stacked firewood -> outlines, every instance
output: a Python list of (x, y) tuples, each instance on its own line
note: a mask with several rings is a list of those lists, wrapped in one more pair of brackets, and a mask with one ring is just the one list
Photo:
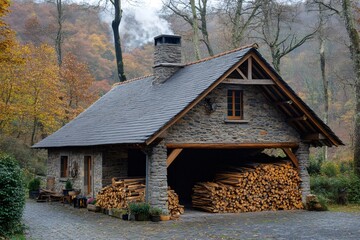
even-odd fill
[(299, 186), (301, 181), (297, 171), (287, 162), (280, 162), (271, 164), (259, 164), (249, 165), (245, 167), (232, 168), (222, 172), (217, 173), (215, 177), (215, 182), (209, 182), (197, 183), (193, 189), (192, 201), (193, 207), (210, 212), (244, 212), (268, 210), (276, 210), (281, 209), (286, 210), (303, 208)]
[(172, 217), (176, 218), (180, 216), (180, 215), (184, 213), (184, 206), (179, 204), (179, 198), (175, 191), (169, 188), (167, 192), (168, 194), (168, 205), (169, 213)]
[(112, 184), (105, 187), (97, 194), (97, 198), (96, 205), (106, 209), (117, 208), (124, 208), (128, 207), (128, 202), (143, 202), (145, 199), (145, 178), (130, 178), (126, 179), (112, 178)]

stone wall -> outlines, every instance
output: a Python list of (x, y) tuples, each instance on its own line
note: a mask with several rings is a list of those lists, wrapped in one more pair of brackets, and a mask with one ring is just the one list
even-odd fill
[[(90, 149), (84, 149), (79, 148), (79, 149), (48, 149), (47, 172), (48, 177), (55, 177), (55, 191), (60, 192), (64, 189), (66, 180), (70, 179), (73, 184), (74, 189), (81, 189), (82, 195), (88, 191), (84, 187), (84, 156), (91, 156), (93, 167), (93, 192), (89, 195), (94, 196), (102, 187), (102, 152)], [(68, 156), (68, 166), (69, 172), (77, 163), (78, 167), (78, 176), (72, 177), (70, 171), (67, 178), (60, 178), (60, 160), (61, 156)]]
[(306, 144), (302, 142), (300, 142), (299, 147), (296, 151), (295, 154), (299, 162), (299, 166), (300, 176), (302, 180), (300, 187), (301, 187), (302, 193), (302, 201), (306, 203), (306, 196), (311, 193), (310, 192), (310, 177), (307, 168), (309, 165), (309, 144)]
[(127, 149), (114, 146), (113, 147), (109, 147), (104, 150), (102, 166), (102, 185), (105, 186), (109, 184), (111, 184), (111, 179), (114, 177), (127, 177), (128, 175), (128, 153)]
[[(166, 136), (166, 143), (241, 143), (246, 142), (250, 143), (263, 142), (299, 142), (299, 134), (285, 122), (284, 116), (272, 105), (266, 100), (259, 86), (239, 86), (226, 84), (222, 84), (207, 96), (217, 107), (215, 111), (209, 114), (206, 110), (204, 101), (193, 108), (178, 122), (168, 129)], [(243, 90), (244, 120), (240, 121), (226, 121), (227, 107), (227, 89), (236, 89)]]
[[(300, 142), (300, 137), (297, 131), (287, 124), (284, 115), (280, 112), (272, 105), (268, 101), (264, 96), (261, 89), (256, 86), (244, 86), (221, 84), (206, 97), (212, 102), (216, 104), (216, 110), (210, 114), (206, 109), (204, 100), (192, 109), (181, 119), (166, 131), (164, 138), (148, 155), (148, 169), (147, 173), (149, 178), (148, 187), (149, 192), (148, 195), (150, 204), (165, 209), (166, 207), (167, 172), (166, 167), (166, 143), (238, 143), (277, 142)], [(227, 121), (226, 117), (227, 111), (227, 89), (236, 89), (243, 90), (244, 114), (244, 120), (238, 121)], [(301, 154), (300, 158), (301, 164), (303, 170), (301, 176), (303, 180), (304, 195), (308, 189), (304, 184), (309, 182), (309, 176), (305, 174), (306, 170), (306, 154)], [(303, 144), (299, 153), (309, 148)]]

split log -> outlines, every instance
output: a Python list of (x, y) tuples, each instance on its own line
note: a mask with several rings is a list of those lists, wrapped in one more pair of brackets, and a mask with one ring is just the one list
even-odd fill
[(301, 180), (296, 169), (293, 168), (289, 162), (283, 162), (285, 161), (272, 164), (258, 164), (251, 166), (247, 166), (243, 168), (230, 168), (216, 174), (214, 182), (207, 182), (197, 183), (193, 188), (192, 203), (194, 207), (209, 212), (245, 212), (282, 209), (286, 210), (303, 208), (301, 197), (301, 192), (299, 188)]
[(97, 200), (96, 205), (106, 209), (117, 208), (127, 208), (130, 202), (143, 202), (145, 199), (145, 178), (129, 178), (125, 179), (117, 178), (112, 178), (112, 184), (105, 187), (101, 189), (97, 195)]
[(168, 206), (169, 214), (174, 217), (176, 218), (182, 214), (184, 213), (184, 206), (179, 204), (179, 198), (175, 191), (169, 188), (167, 192), (168, 194), (168, 202), (167, 200)]

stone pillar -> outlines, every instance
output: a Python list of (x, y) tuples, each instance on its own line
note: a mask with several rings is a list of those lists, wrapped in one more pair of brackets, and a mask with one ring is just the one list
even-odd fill
[(167, 192), (168, 185), (167, 184), (167, 166), (166, 162), (167, 158), (167, 151), (166, 147), (163, 142), (158, 143), (160, 144), (155, 145), (150, 148), (146, 150), (147, 156), (147, 174), (146, 178), (147, 180), (146, 187), (147, 185), (146, 192), (146, 198), (148, 202), (152, 207), (156, 207), (160, 208), (164, 211), (168, 211), (167, 201), (168, 197)]
[(299, 146), (295, 153), (296, 156), (299, 162), (299, 170), (300, 176), (302, 181), (300, 185), (302, 193), (302, 201), (305, 202), (306, 200), (306, 196), (311, 193), (310, 192), (310, 177), (307, 168), (309, 165), (309, 144), (304, 143), (300, 142)]

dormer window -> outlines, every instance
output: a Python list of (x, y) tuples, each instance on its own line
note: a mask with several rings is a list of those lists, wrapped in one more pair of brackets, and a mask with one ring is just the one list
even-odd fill
[(232, 120), (242, 120), (243, 118), (243, 91), (241, 90), (228, 90), (227, 93), (227, 119)]

